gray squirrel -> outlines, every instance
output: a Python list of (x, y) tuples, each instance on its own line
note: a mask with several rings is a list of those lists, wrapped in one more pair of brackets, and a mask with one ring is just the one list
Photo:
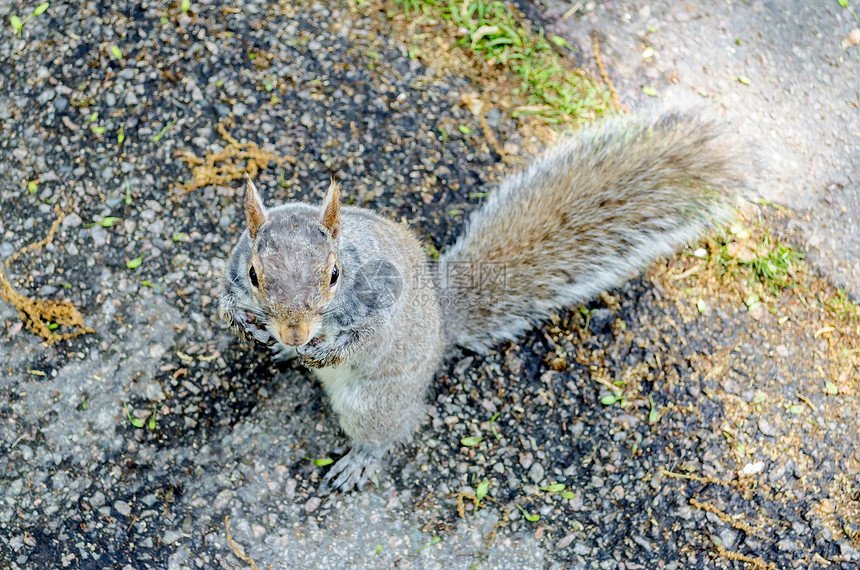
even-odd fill
[(726, 214), (725, 192), (743, 184), (742, 145), (729, 140), (725, 128), (692, 112), (670, 112), (648, 118), (617, 116), (580, 129), (504, 181), (470, 217), (462, 235), (433, 267), (416, 237), (404, 227), (359, 207), (341, 206), (340, 186), (332, 181), (322, 206), (290, 202), (267, 209), (249, 178), (245, 200), (246, 229), (234, 249), (226, 269), (220, 312), (240, 336), (296, 356), (319, 377), (342, 428), (351, 440), (351, 449), (328, 471), (322, 486), (348, 490), (365, 484), (390, 448), (409, 437), (425, 416), (425, 394), (435, 374), (456, 345), (482, 354), (501, 341), (513, 340), (558, 309), (585, 301), (619, 284), (660, 257), (670, 255)]

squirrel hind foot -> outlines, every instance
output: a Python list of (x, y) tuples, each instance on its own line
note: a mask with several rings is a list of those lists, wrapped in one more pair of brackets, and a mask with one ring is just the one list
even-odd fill
[(389, 448), (372, 446), (361, 444), (355, 444), (349, 452), (337, 461), (333, 465), (325, 476), (320, 487), (320, 492), (327, 493), (334, 491), (349, 492), (357, 488), (359, 491), (363, 491), (368, 480), (373, 480), (376, 486), (376, 477), (380, 470), (381, 460)]

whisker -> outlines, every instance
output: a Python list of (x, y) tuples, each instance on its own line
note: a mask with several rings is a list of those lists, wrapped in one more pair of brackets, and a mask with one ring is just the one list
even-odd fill
[(245, 305), (239, 304), (238, 308), (252, 314), (260, 320), (268, 322), (268, 318), (265, 312), (260, 309), (253, 307)]

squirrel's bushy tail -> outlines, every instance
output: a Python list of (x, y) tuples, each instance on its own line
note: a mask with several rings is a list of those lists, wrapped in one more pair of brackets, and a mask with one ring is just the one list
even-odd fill
[(449, 342), (482, 352), (501, 340), (512, 340), (559, 308), (586, 301), (601, 292), (619, 284), (661, 256), (670, 255), (728, 212), (721, 199), (726, 189), (736, 190), (744, 178), (739, 160), (744, 154), (740, 141), (730, 141), (723, 127), (691, 113), (668, 113), (649, 119), (620, 116), (584, 128), (554, 147), (524, 170), (507, 178), (471, 217), (463, 235), (441, 259), (439, 275), (444, 326)]

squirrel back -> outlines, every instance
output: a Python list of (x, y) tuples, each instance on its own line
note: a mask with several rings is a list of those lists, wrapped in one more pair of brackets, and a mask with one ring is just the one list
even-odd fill
[(668, 113), (648, 119), (625, 116), (611, 118), (579, 130), (573, 137), (566, 138), (522, 171), (507, 178), (470, 217), (464, 233), (441, 259), (438, 276), (443, 319), (447, 341), (482, 353), (501, 340), (515, 340), (521, 333), (560, 308), (586, 301), (603, 291), (616, 286), (661, 256), (669, 255), (727, 214), (721, 191), (742, 185), (741, 145), (729, 140), (724, 128), (693, 113)]

